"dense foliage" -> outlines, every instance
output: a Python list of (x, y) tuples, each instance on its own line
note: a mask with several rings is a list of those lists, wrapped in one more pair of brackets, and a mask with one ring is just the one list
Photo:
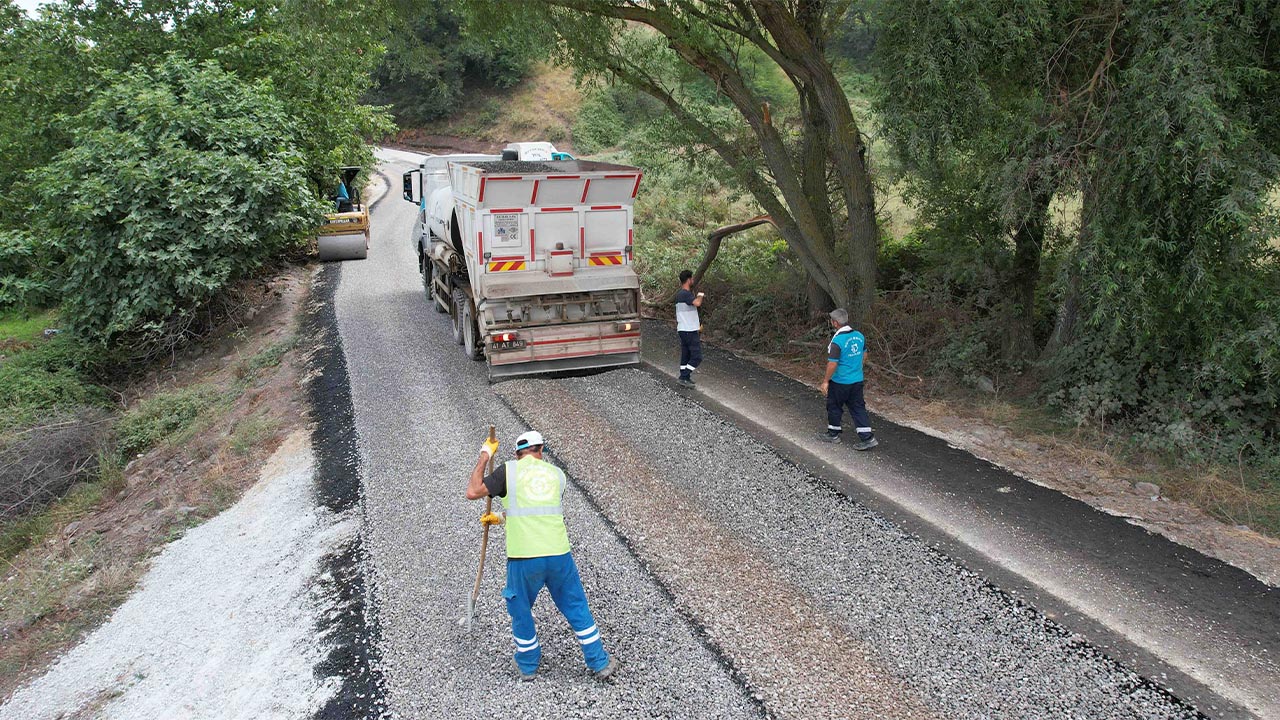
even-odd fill
[(466, 91), (481, 88), (509, 88), (525, 77), (532, 60), (546, 55), (548, 51), (524, 34), (516, 33), (488, 36), (471, 32), (467, 27), (465, 16), (446, 0), (421, 0), (410, 4), (403, 10), (400, 22), (388, 38), (387, 51), (373, 73), (374, 84), (367, 96), (373, 103), (389, 105), (398, 122), (408, 125), (419, 124), (449, 116), (457, 111)]
[(0, 190), (9, 208), (0, 219), (0, 309), (64, 303), (62, 317), (89, 341), (110, 344), (126, 336), (141, 349), (178, 338), (198, 306), (216, 297), (231, 283), (276, 257), (317, 219), (313, 198), (331, 190), (337, 166), (372, 163), (367, 140), (392, 128), (385, 112), (360, 102), (382, 51), (379, 42), (392, 15), (389, 3), (337, 3), (296, 0), (162, 0), (140, 3), (125, 0), (65, 1), (46, 4), (38, 17), (25, 17), (7, 0), (0, 2)]
[[(1280, 87), (1276, 34), (1280, 22), (1271, 3), (1124, 2), (1102, 12), (1094, 3), (1029, 0), (1013, 4), (978, 0), (957, 4), (882, 4), (877, 15), (880, 113), (926, 225), (920, 236), (951, 250), (958, 262), (934, 265), (946, 279), (968, 265), (988, 274), (957, 299), (986, 307), (1001, 329), (1019, 331), (1004, 359), (1041, 357), (1047, 364), (1045, 391), (1075, 418), (1129, 423), (1148, 445), (1237, 458), (1270, 451), (1280, 433), (1280, 342), (1275, 208), (1267, 201), (1280, 176), (1280, 128), (1274, 110)], [(1054, 214), (1055, 200), (1073, 211)]]
[(38, 198), (33, 220), (39, 231), (62, 239), (63, 315), (83, 338), (105, 343), (121, 336), (168, 337), (187, 322), (193, 312), (227, 286), (277, 255), (320, 219), (318, 205), (299, 180), (305, 173), (305, 161), (295, 146), (296, 126), (266, 81), (249, 85), (210, 62), (201, 65), (172, 57), (152, 71), (142, 70), (113, 78), (89, 108), (70, 122), (75, 143), (33, 174)]

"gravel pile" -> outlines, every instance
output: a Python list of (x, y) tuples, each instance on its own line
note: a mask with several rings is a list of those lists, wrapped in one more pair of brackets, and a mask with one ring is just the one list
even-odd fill
[[(1111, 660), (1083, 641), (885, 520), (831, 490), (729, 424), (641, 371), (617, 371), (586, 378), (508, 382), (496, 387), (528, 421), (538, 423), (549, 444), (664, 581), (677, 588), (687, 579), (682, 571), (705, 540), (745, 548), (753, 554), (739, 563), (719, 563), (717, 576), (689, 581), (689, 587), (773, 587), (782, 595), (807, 601), (797, 612), (822, 612), (809, 627), (842, 643), (854, 638), (871, 668), (885, 669), (941, 718), (1192, 718), (1201, 716), (1161, 688)], [(829, 672), (826, 664), (843, 660), (833, 655), (818, 663), (756, 669), (757, 656), (719, 640), (715, 627), (717, 606), (679, 597), (750, 680), (754, 691), (768, 688), (766, 707), (782, 715), (804, 716), (804, 709), (774, 704), (806, 696), (805, 685), (827, 690), (849, 679)], [(775, 648), (788, 648), (794, 626), (765, 616), (754, 626), (737, 628), (740, 636), (768, 636)], [(626, 489), (651, 475), (661, 480), (639, 497)], [(686, 543), (645, 543), (647, 535), (666, 536), (683, 533)], [(893, 693), (895, 685), (887, 680), (881, 689)]]
[(435, 313), (425, 302), (408, 237), (413, 207), (393, 200), (380, 204), (374, 214), (374, 246), (367, 261), (345, 264), (336, 300), (338, 321), (349, 370), (364, 485), (365, 541), (374, 615), (381, 630), (380, 653), (390, 712), (402, 718), (493, 718), (519, 708), (518, 717), (577, 718), (694, 717), (717, 718), (760, 718), (760, 709), (709, 646), (702, 632), (681, 617), (666, 593), (574, 487), (565, 494), (567, 521), (576, 559), (606, 647), (622, 662), (617, 681), (605, 685), (588, 676), (572, 632), (544, 593), (535, 610), (544, 657), (539, 679), (520, 684), (510, 658), (513, 647), (501, 591), (505, 576), (502, 532), (494, 532), (476, 622), (470, 636), (458, 623), (475, 577), (483, 503), (464, 500), (465, 483), (490, 424), (498, 427), (502, 460), (510, 457), (515, 436), (527, 428), (491, 391), (483, 363), (469, 362), (451, 341), (448, 316)]

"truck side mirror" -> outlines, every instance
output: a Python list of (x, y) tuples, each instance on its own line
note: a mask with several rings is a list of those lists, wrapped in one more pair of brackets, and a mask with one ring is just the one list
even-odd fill
[(420, 174), (421, 170), (413, 170), (403, 174), (402, 179), (403, 187), (402, 192), (402, 196), (404, 200), (418, 204), (419, 198), (415, 196), (415, 191), (414, 174)]

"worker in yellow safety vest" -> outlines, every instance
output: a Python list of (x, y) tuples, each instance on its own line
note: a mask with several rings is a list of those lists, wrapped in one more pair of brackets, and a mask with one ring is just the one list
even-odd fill
[(543, 587), (547, 588), (555, 604), (574, 630), (588, 668), (598, 679), (607, 680), (617, 671), (618, 663), (604, 649), (572, 555), (562, 510), (562, 497), (567, 480), (562, 470), (543, 459), (544, 440), (537, 431), (528, 431), (516, 438), (516, 460), (507, 461), (485, 478), (484, 471), (489, 458), (495, 454), (498, 446), (497, 441), (488, 441), (482, 447), (467, 488), (466, 497), (471, 500), (492, 496), (502, 499), (506, 515), (507, 581), (503, 593), (511, 619), (515, 647), (514, 658), (522, 680), (533, 680), (542, 657), (531, 608)]

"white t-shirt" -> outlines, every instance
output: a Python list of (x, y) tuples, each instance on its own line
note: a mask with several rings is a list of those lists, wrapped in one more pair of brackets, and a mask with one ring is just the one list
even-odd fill
[(692, 305), (696, 298), (691, 291), (681, 288), (676, 294), (675, 299), (677, 330), (681, 332), (700, 330), (700, 323), (697, 306)]

